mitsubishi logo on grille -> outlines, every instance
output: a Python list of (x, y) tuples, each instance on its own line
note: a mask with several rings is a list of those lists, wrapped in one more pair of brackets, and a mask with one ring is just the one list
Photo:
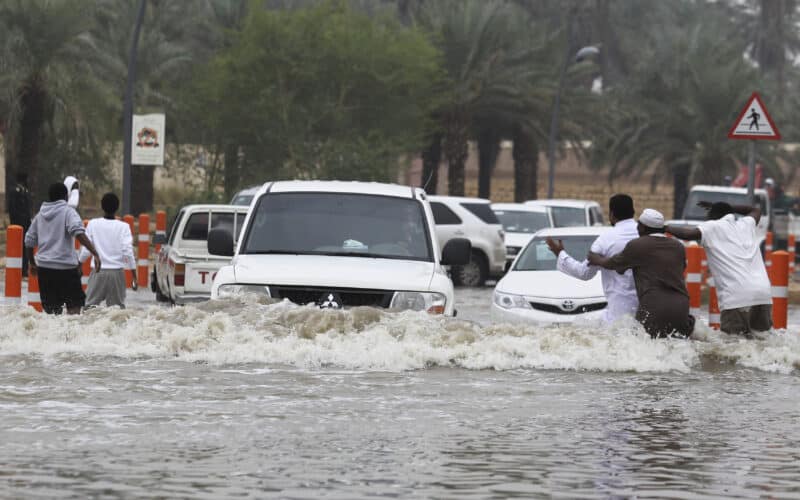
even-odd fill
[(564, 300), (561, 305), (562, 309), (566, 311), (570, 311), (574, 309), (575, 305), (573, 301), (571, 300)]
[(342, 309), (341, 298), (336, 294), (332, 293), (327, 293), (322, 295), (322, 296), (318, 302), (319, 307), (322, 309)]

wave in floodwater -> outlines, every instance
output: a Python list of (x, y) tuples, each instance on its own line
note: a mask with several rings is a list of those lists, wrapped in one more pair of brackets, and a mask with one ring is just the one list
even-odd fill
[(287, 302), (273, 303), (242, 299), (210, 302), (174, 308), (154, 306), (138, 309), (94, 309), (81, 316), (47, 316), (26, 308), (0, 306), (0, 355), (35, 355), (47, 358), (65, 355), (106, 356), (135, 359), (176, 359), (214, 364), (258, 363), (293, 365), (302, 368), (335, 367), (350, 369), (395, 371), (445, 367), (472, 369), (552, 369), (604, 371), (665, 372), (699, 369), (704, 358), (765, 371), (792, 373), (800, 370), (800, 334), (795, 331), (780, 331), (755, 340), (736, 338), (699, 326), (692, 340), (651, 339), (635, 321), (629, 320), (601, 329), (595, 324), (541, 327), (503, 324), (483, 326), (467, 321), (412, 312), (392, 313), (366, 307), (340, 311), (297, 306)]

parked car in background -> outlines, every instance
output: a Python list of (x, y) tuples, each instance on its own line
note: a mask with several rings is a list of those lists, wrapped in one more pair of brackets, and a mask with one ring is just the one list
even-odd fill
[(605, 221), (603, 211), (599, 203), (589, 200), (559, 199), (548, 199), (546, 200), (531, 200), (525, 202), (525, 205), (546, 207), (550, 214), (553, 227), (567, 227), (600, 226), (605, 225)]
[(151, 285), (158, 301), (182, 304), (191, 301), (210, 299), (212, 281), (219, 268), (228, 263), (230, 258), (209, 255), (207, 247), (207, 237), (211, 229), (224, 228), (237, 238), (241, 231), (249, 206), (197, 204), (184, 206), (177, 214), (170, 229), (168, 237), (158, 236), (154, 239), (154, 243), (163, 245), (156, 256)]
[(257, 193), (261, 186), (259, 185), (243, 189), (236, 193), (231, 200), (230, 204), (235, 205), (249, 206), (251, 203), (256, 193)]
[(439, 249), (431, 210), (426, 194), (421, 188), (379, 183), (327, 181), (284, 181), (267, 183), (259, 189), (237, 244), (229, 229), (212, 229), (209, 234), (208, 248), (211, 253), (225, 259), (233, 257), (229, 265), (222, 267), (215, 277), (211, 293), (214, 299), (246, 294), (289, 300), (300, 305), (313, 304), (321, 308), (342, 308), (366, 306), (396, 310), (425, 311), (432, 314), (454, 315), (453, 285), (443, 265), (463, 265), (469, 261), (470, 241), (457, 237)]
[(509, 267), (517, 255), (527, 244), (536, 232), (542, 229), (552, 227), (552, 221), (547, 207), (527, 205), (519, 203), (495, 203), (490, 206), (501, 223), (505, 232), (506, 267)]
[[(691, 188), (684, 207), (681, 219), (667, 221), (667, 224), (695, 227), (706, 220), (706, 210), (696, 204), (701, 201), (716, 202), (726, 202), (732, 205), (750, 205), (746, 188), (704, 185), (696, 185)], [(763, 244), (771, 227), (771, 218), (772, 214), (770, 201), (766, 189), (755, 189), (754, 194), (761, 208), (762, 214), (756, 229), (757, 237)]]
[(466, 238), (471, 242), (472, 248), (471, 258), (468, 265), (451, 267), (451, 275), (455, 285), (470, 286), (483, 286), (488, 279), (503, 276), (506, 262), (505, 237), (503, 227), (493, 211), (489, 200), (477, 198), (442, 196), (430, 196), (429, 198), (436, 226), (436, 235), (441, 247), (454, 238)]
[(580, 319), (591, 321), (600, 320), (607, 304), (602, 285), (600, 272), (589, 281), (579, 280), (558, 271), (556, 265), (557, 259), (546, 244), (546, 237), (562, 240), (567, 253), (577, 259), (585, 257), (595, 239), (611, 227), (573, 227), (544, 229), (538, 232), (516, 258), (511, 268), (495, 287), (491, 309), (492, 320), (500, 322), (556, 323), (570, 323)]

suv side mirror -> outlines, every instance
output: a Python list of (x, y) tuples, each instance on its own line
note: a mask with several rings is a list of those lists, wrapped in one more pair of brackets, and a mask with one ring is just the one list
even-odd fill
[(471, 254), (471, 242), (465, 238), (454, 238), (447, 242), (442, 251), (442, 255), (441, 264), (449, 266), (456, 265), (466, 265), (470, 262)]
[(211, 255), (225, 256), (232, 257), (234, 254), (234, 244), (232, 235), (227, 229), (213, 228), (208, 233), (207, 244), (208, 250)]
[(167, 240), (166, 235), (162, 234), (155, 234), (153, 238), (153, 244), (158, 245), (163, 245), (167, 243)]

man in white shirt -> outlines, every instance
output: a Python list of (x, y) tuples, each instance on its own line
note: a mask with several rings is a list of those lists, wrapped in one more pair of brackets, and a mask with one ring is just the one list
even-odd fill
[[(129, 225), (122, 221), (116, 220), (115, 214), (119, 206), (119, 198), (112, 193), (106, 193), (100, 202), (105, 215), (101, 218), (92, 219), (88, 224), (86, 230), (86, 235), (93, 243), (103, 262), (102, 269), (98, 272), (93, 269), (90, 275), (87, 290), (86, 307), (99, 306), (104, 300), (108, 306), (114, 306), (125, 307), (126, 286), (124, 269), (135, 269), (136, 264), (133, 252), (133, 240)], [(88, 253), (82, 248), (81, 253), (81, 261), (88, 257)], [(137, 289), (137, 281), (133, 280), (133, 290)]]
[[(635, 316), (639, 303), (631, 269), (620, 274), (613, 270), (604, 269), (590, 264), (584, 259), (579, 261), (565, 252), (562, 242), (548, 238), (547, 243), (550, 249), (557, 257), (557, 267), (561, 272), (578, 279), (586, 281), (591, 279), (600, 271), (604, 291), (608, 304), (604, 313), (604, 322), (612, 323), (623, 315)], [(616, 194), (609, 199), (609, 218), (613, 228), (598, 237), (591, 246), (590, 251), (605, 257), (610, 257), (621, 252), (629, 241), (638, 238), (637, 223), (634, 219), (633, 199), (627, 194)]]
[[(677, 237), (686, 240), (699, 240), (706, 251), (709, 270), (715, 281), (721, 312), (720, 318), (721, 330), (727, 333), (749, 336), (755, 331), (768, 331), (772, 326), (772, 307), (771, 286), (760, 250), (760, 243), (756, 234), (756, 228), (761, 216), (761, 208), (757, 205), (732, 206), (724, 202), (711, 203), (701, 202), (697, 204), (707, 210), (707, 221), (694, 228), (667, 226), (667, 231)], [(737, 219), (736, 214), (744, 216)]]

